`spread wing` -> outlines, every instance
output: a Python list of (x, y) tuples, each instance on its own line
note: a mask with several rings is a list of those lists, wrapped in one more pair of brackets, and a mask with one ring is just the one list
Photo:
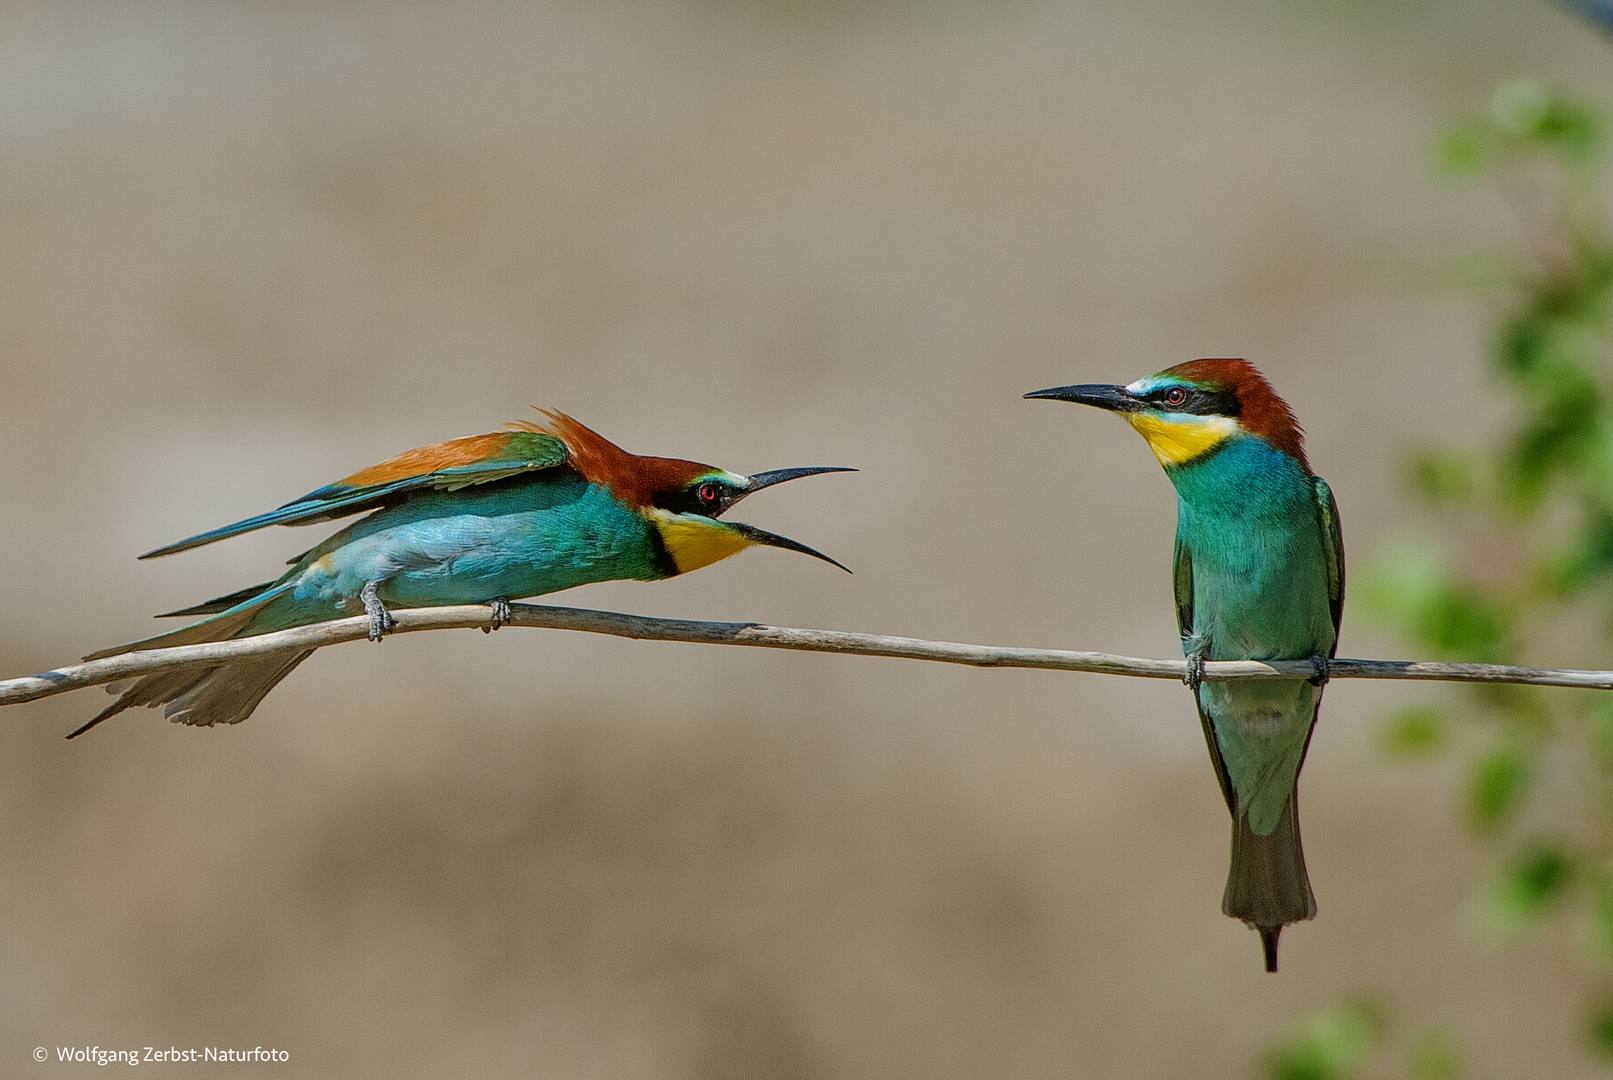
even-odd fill
[(565, 443), (554, 435), (528, 430), (515, 430), (462, 438), (414, 449), (313, 492), (272, 511), (159, 548), (139, 557), (145, 559), (173, 554), (272, 525), (307, 525), (333, 520), (386, 505), (418, 489), (450, 491), (501, 480), (514, 475), (563, 465), (569, 457)]
[(1341, 622), (1345, 591), (1345, 559), (1338, 511), (1329, 486), (1319, 477), (1312, 477), (1318, 511), (1324, 555), (1327, 567), (1330, 607), (1335, 633), (1335, 643), (1332, 655), (1336, 655), (1337, 635)]
[[(1191, 551), (1178, 537), (1175, 548), (1173, 581), (1178, 625), (1185, 650), (1195, 634), (1193, 564)], [(1207, 745), (1221, 790), (1230, 812), (1237, 815), (1237, 804), (1229, 773), (1222, 755), (1211, 718), (1205, 711), (1199, 689), (1194, 687), (1195, 703)]]

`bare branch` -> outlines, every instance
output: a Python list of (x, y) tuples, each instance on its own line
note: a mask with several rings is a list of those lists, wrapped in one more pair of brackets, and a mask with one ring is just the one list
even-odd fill
[[(868, 634), (776, 627), (753, 623), (723, 623), (665, 619), (546, 605), (512, 604), (510, 626), (572, 630), (638, 639), (746, 646), (925, 660), (982, 667), (1041, 668), (1182, 681), (1186, 674), (1186, 661), (1137, 658), (1094, 652), (994, 647)], [(155, 672), (214, 665), (245, 657), (306, 650), (367, 637), (368, 617), (360, 616), (234, 640), (128, 653), (0, 682), (0, 705), (14, 704)], [(1503, 665), (1337, 659), (1330, 663), (1331, 678), (1505, 683), (1613, 689), (1613, 672), (1530, 668)], [(482, 605), (395, 610), (396, 632), (491, 627), (492, 609)], [(1206, 681), (1254, 678), (1310, 678), (1314, 673), (1310, 660), (1288, 661), (1212, 661), (1205, 664)]]

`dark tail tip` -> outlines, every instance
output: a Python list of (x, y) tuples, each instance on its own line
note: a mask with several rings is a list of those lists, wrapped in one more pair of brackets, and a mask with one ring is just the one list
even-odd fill
[(108, 718), (117, 710), (104, 711), (66, 736), (66, 740), (72, 740), (84, 734)]
[(1276, 973), (1278, 969), (1278, 942), (1282, 930), (1282, 926), (1268, 927), (1257, 927), (1260, 935), (1264, 954), (1265, 969), (1266, 973)]

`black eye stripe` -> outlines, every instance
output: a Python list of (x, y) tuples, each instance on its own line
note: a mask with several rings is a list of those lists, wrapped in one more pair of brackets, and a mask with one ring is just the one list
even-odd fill
[(655, 497), (654, 506), (677, 513), (690, 513), (713, 518), (718, 517), (745, 493), (722, 481), (705, 480), (678, 490), (665, 492)]
[[(1203, 415), (1215, 415), (1236, 418), (1242, 411), (1236, 394), (1229, 391), (1214, 391), (1191, 387), (1179, 387), (1167, 386), (1156, 389), (1140, 396), (1143, 400), (1165, 411)], [(1180, 390), (1185, 396), (1181, 402), (1167, 401), (1167, 395)]]

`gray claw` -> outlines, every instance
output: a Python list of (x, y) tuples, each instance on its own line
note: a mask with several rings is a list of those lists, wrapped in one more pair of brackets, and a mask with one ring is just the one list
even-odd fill
[(377, 596), (378, 581), (370, 581), (365, 584), (360, 593), (360, 598), (363, 603), (370, 622), (368, 636), (370, 641), (377, 642), (382, 640), (383, 635), (392, 631), (396, 621)]
[(1330, 680), (1330, 663), (1329, 659), (1318, 654), (1311, 657), (1314, 674), (1312, 678), (1306, 681), (1315, 688), (1325, 686)]
[(1204, 659), (1202, 655), (1196, 652), (1191, 654), (1186, 658), (1187, 664), (1187, 672), (1183, 680), (1184, 684), (1193, 690), (1196, 694), (1204, 679)]
[(489, 633), (512, 621), (512, 614), (508, 597), (500, 596), (486, 601), (486, 605), (493, 609), (491, 625), (482, 627), (484, 634)]

